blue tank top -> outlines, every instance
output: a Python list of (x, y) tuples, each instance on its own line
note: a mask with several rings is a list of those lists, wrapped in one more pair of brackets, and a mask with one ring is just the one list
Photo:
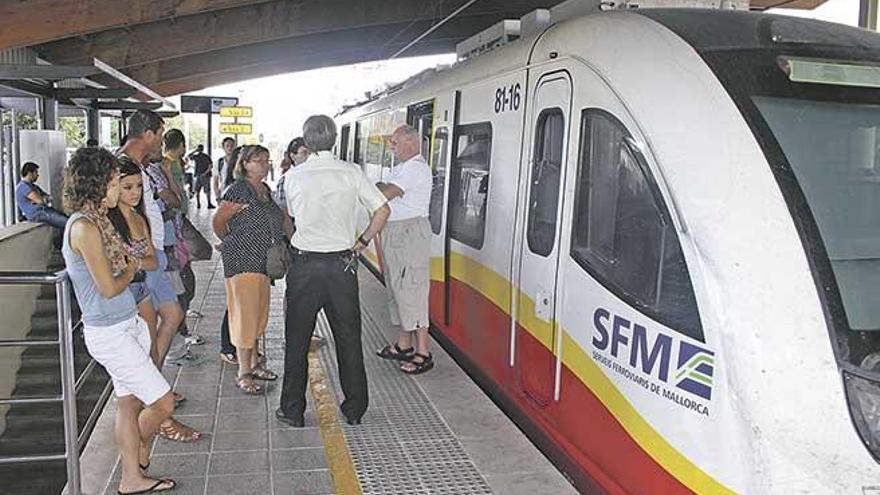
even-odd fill
[(135, 316), (137, 312), (135, 301), (130, 291), (126, 290), (114, 297), (109, 299), (102, 296), (82, 256), (70, 248), (69, 240), (70, 230), (76, 221), (86, 216), (78, 212), (72, 215), (65, 229), (62, 250), (62, 254), (65, 261), (67, 273), (73, 286), (76, 297), (82, 312), (83, 323), (88, 326), (104, 327), (114, 325), (129, 320)]

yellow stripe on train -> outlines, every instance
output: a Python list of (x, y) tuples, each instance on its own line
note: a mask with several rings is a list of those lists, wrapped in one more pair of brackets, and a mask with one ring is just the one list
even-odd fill
[[(731, 495), (736, 493), (710, 476), (688, 459), (655, 430), (564, 328), (562, 328), (562, 363), (598, 398), (642, 449), (669, 473), (694, 492), (711, 495)], [(513, 287), (506, 278), (477, 261), (453, 251), (450, 262), (450, 275), (478, 292), (510, 316), (510, 297)], [(551, 323), (536, 319), (534, 311), (534, 302), (526, 294), (518, 292), (522, 317), (519, 325), (545, 346), (549, 352), (553, 352), (553, 335)], [(431, 258), (431, 279), (443, 282), (443, 258)]]

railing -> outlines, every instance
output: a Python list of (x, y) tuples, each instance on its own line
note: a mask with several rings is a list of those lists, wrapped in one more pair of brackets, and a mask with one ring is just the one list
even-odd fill
[(107, 384), (84, 426), (83, 431), (79, 432), (76, 407), (77, 394), (96, 367), (96, 361), (92, 358), (79, 377), (75, 377), (74, 354), (74, 331), (81, 329), (81, 324), (74, 326), (72, 320), (71, 293), (69, 280), (66, 271), (54, 273), (24, 272), (0, 272), (0, 286), (21, 285), (54, 285), (57, 305), (58, 336), (56, 340), (29, 339), (17, 340), (0, 340), (0, 348), (9, 347), (40, 346), (58, 346), (60, 358), (61, 394), (23, 398), (0, 398), (0, 405), (54, 403), (61, 402), (63, 411), (65, 454), (14, 456), (0, 457), (0, 464), (20, 464), (64, 460), (66, 464), (68, 494), (73, 495), (81, 495), (81, 477), (79, 456), (109, 396), (111, 385)]

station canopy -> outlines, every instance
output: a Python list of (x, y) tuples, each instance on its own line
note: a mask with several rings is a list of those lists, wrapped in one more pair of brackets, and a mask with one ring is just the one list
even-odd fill
[[(60, 78), (67, 67), (80, 83), (65, 93), (69, 96), (99, 94), (99, 89), (135, 91), (136, 98), (158, 101), (163, 97), (253, 78), (323, 67), (386, 59), (462, 6), (467, 7), (406, 51), (406, 56), (454, 52), (457, 43), (503, 19), (516, 19), (535, 9), (554, 7), (560, 0), (332, 0), (75, 0), (30, 0), (26, 2), (0, 2), (0, 52), (26, 48), (37, 57), (37, 64), (49, 63), (58, 68), (37, 69)], [(826, 0), (790, 0), (782, 3), (788, 8), (813, 8)], [(781, 0), (750, 0), (750, 8), (759, 10), (779, 5)], [(4, 68), (15, 73), (0, 57), (0, 80)]]

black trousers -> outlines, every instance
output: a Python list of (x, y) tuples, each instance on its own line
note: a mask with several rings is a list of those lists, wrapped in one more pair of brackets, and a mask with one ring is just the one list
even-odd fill
[[(180, 274), (185, 290), (184, 294), (178, 295), (178, 300), (185, 315), (189, 309), (195, 293), (196, 283), (194, 272), (192, 270), (190, 262), (180, 269)], [(184, 317), (179, 326), (178, 331), (186, 335), (189, 333), (187, 328), (186, 317)]]
[(224, 317), (221, 325), (221, 329), (220, 352), (226, 354), (237, 354), (237, 350), (235, 346), (231, 343), (229, 328), (229, 321), (228, 309), (224, 312)]
[(343, 413), (348, 419), (360, 419), (368, 407), (368, 389), (361, 339), (361, 319), (357, 276), (354, 270), (346, 270), (347, 262), (340, 254), (297, 253), (287, 274), (285, 335), (286, 339), (284, 379), (281, 398), (281, 409), (288, 417), (301, 418), (306, 406), (305, 392), (308, 381), (308, 356), (310, 340), (314, 330), (318, 312), (323, 308), (334, 337), (340, 379), (344, 400), (340, 406)]

